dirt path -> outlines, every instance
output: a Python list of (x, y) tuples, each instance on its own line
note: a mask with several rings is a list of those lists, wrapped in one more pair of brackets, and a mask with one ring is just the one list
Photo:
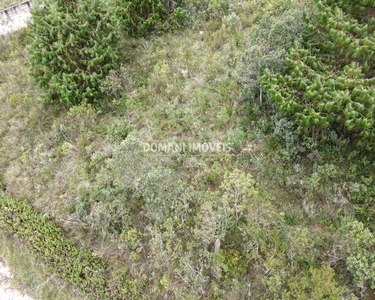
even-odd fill
[(12, 277), (11, 271), (10, 270), (6, 265), (4, 261), (0, 258), (0, 299), (3, 300), (31, 300), (33, 299), (28, 296), (24, 295), (20, 292), (14, 289), (10, 288), (10, 281)]

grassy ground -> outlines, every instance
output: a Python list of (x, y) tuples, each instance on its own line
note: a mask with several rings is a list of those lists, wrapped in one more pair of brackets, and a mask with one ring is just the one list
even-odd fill
[[(22, 48), (12, 49), (8, 52), (13, 58), (4, 60), (1, 64), (2, 73), (1, 84), (2, 109), (1, 133), (4, 138), (0, 161), (3, 172), (3, 182), (9, 192), (21, 198), (34, 199), (40, 208), (52, 212), (61, 219), (66, 219), (74, 203), (76, 195), (75, 188), (70, 188), (87, 179), (90, 174), (82, 175), (95, 152), (112, 151), (118, 141), (114, 142), (109, 141), (108, 133), (114, 125), (128, 127), (136, 138), (143, 141), (183, 140), (200, 142), (214, 140), (231, 143), (239, 153), (246, 144), (246, 137), (249, 126), (245, 115), (246, 103), (237, 102), (239, 91), (235, 76), (234, 63), (246, 45), (242, 42), (248, 29), (243, 29), (240, 36), (230, 31), (218, 30), (219, 25), (213, 22), (204, 26), (205, 38), (201, 40), (198, 30), (188, 30), (147, 40), (131, 41), (124, 44), (126, 53), (123, 58), (124, 66), (132, 76), (133, 85), (128, 86), (127, 96), (114, 100), (109, 110), (96, 112), (92, 109), (87, 110), (81, 118), (82, 122), (76, 119), (80, 112), (73, 109), (71, 114), (67, 114), (55, 107), (45, 108), (40, 98), (39, 91), (29, 77), (27, 67), (27, 54)], [(61, 153), (63, 147), (69, 147), (70, 151), (67, 156)], [(81, 122), (72, 128), (67, 128), (72, 121)], [(11, 153), (5, 149), (14, 148), (14, 143), (18, 144), (15, 151)], [(207, 158), (208, 164), (213, 163)], [(217, 157), (212, 160), (222, 159)]]
[(9, 0), (1, 0), (0, 3), (0, 10), (7, 8), (18, 3), (20, 3), (23, 1)]
[[(78, 191), (77, 187), (95, 179), (97, 169), (118, 149), (122, 134), (133, 136), (135, 140), (148, 142), (179, 141), (195, 142), (218, 141), (229, 144), (233, 150), (231, 155), (223, 154), (196, 156), (187, 153), (175, 158), (164, 158), (170, 165), (175, 160), (185, 162), (176, 166), (176, 173), (200, 189), (215, 188), (222, 178), (225, 170), (229, 171), (237, 167), (250, 171), (256, 176), (264, 176), (260, 182), (272, 193), (271, 185), (276, 188), (269, 176), (274, 174), (273, 166), (278, 157), (268, 157), (266, 146), (267, 137), (261, 136), (256, 128), (251, 128), (255, 117), (248, 102), (241, 100), (241, 91), (237, 77), (237, 63), (248, 46), (245, 42), (251, 31), (252, 10), (248, 8), (240, 15), (243, 21), (229, 29), (214, 21), (206, 23), (198, 30), (189, 29), (145, 40), (131, 40), (124, 43), (123, 67), (126, 85), (122, 97), (114, 99), (112, 103), (101, 111), (96, 111), (92, 108), (82, 110), (73, 108), (68, 114), (58, 107), (45, 107), (40, 98), (40, 92), (28, 75), (27, 54), (23, 46), (9, 46), (4, 55), (12, 56), (1, 62), (1, 108), (0, 132), (2, 137), (0, 163), (4, 185), (9, 193), (17, 197), (32, 200), (38, 208), (51, 214), (65, 225), (74, 227), (75, 221), (71, 220), (71, 212), (75, 209)], [(148, 166), (159, 165), (163, 161), (151, 161), (141, 166), (134, 165), (134, 172), (142, 173)], [(280, 191), (276, 189), (275, 195), (280, 195)], [(200, 31), (205, 32), (202, 40)]]

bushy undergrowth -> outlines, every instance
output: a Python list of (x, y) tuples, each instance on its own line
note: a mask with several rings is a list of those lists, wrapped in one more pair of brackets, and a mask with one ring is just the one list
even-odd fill
[(285, 66), (285, 59), (289, 50), (296, 41), (301, 41), (306, 27), (303, 21), (303, 11), (298, 8), (280, 9), (279, 15), (275, 15), (271, 12), (263, 16), (253, 34), (247, 43), (247, 49), (242, 58), (242, 61), (239, 68), (241, 77), (240, 78), (243, 83), (244, 87), (253, 90), (257, 88), (258, 81), (266, 68), (270, 69), (276, 72), (282, 72)]
[[(340, 176), (327, 181), (326, 186), (335, 185), (330, 191), (323, 189), (318, 194), (326, 193), (321, 198), (331, 198), (344, 204), (351, 202), (358, 218), (373, 229), (374, 211), (370, 208), (374, 201), (371, 185), (373, 156), (358, 149), (353, 152), (353, 142), (363, 150), (371, 148), (371, 130), (372, 107), (371, 102), (373, 90), (371, 84), (373, 75), (368, 62), (372, 60), (370, 52), (366, 53), (368, 45), (364, 40), (371, 39), (372, 26), (362, 25), (369, 20), (366, 13), (355, 15), (359, 22), (336, 6), (336, 2), (329, 3), (332, 7), (317, 1), (317, 10), (309, 17), (309, 33), (305, 31), (303, 44), (298, 43), (286, 56), (284, 69), (277, 70), (270, 66), (274, 77), (269, 81), (271, 75), (265, 75), (265, 90), (269, 92), (270, 98), (276, 101), (277, 107), (267, 102), (268, 95), (263, 94), (266, 104), (262, 105), (258, 111), (263, 120), (259, 123), (263, 132), (273, 133), (269, 146), (274, 150), (278, 149), (285, 159), (306, 163), (312, 180), (315, 175), (314, 169), (333, 159), (336, 168), (343, 170)], [(307, 174), (303, 172), (299, 176), (301, 193), (306, 195), (309, 185), (303, 178)], [(276, 86), (285, 92), (283, 100), (274, 94)], [(368, 108), (360, 117), (355, 111), (363, 106)], [(306, 203), (310, 203), (318, 190), (314, 188)], [(346, 3), (343, 7), (346, 12), (350, 11), (349, 7), (354, 4)], [(358, 47), (351, 47), (353, 38), (358, 40)], [(338, 155), (344, 155), (349, 160), (334, 159)], [(317, 209), (307, 205), (305, 209), (310, 212)], [(359, 30), (357, 35), (348, 34), (352, 30)], [(367, 11), (371, 3), (365, 4), (363, 12)], [(296, 175), (291, 172), (292, 176), (287, 177), (288, 183)], [(352, 82), (354, 86), (346, 86), (348, 80)], [(280, 113), (276, 112), (276, 107), (283, 113), (280, 120)], [(346, 23), (339, 23), (344, 19), (351, 20)], [(318, 120), (327, 120), (324, 126)], [(318, 73), (313, 73), (317, 68), (321, 68)], [(340, 39), (339, 34), (348, 38)], [(354, 59), (361, 52), (360, 58)], [(356, 67), (351, 61), (356, 60)], [(329, 86), (333, 83), (333, 91)], [(334, 69), (335, 74), (329, 73)], [(321, 90), (313, 92), (314, 89)], [(301, 50), (302, 45), (306, 46)]]
[(83, 296), (92, 299), (143, 299), (142, 292), (134, 291), (134, 281), (128, 279), (123, 265), (121, 270), (110, 270), (107, 264), (92, 252), (81, 249), (74, 242), (68, 238), (63, 230), (59, 227), (49, 218), (35, 211), (33, 207), (25, 201), (11, 198), (0, 193), (0, 229), (2, 234), (9, 235), (13, 235), (26, 245), (33, 254), (35, 258), (45, 265), (49, 272), (71, 286), (72, 288), (81, 292)]

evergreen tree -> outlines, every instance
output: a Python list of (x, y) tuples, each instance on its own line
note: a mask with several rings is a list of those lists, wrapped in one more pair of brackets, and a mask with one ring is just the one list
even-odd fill
[(343, 11), (350, 14), (360, 20), (366, 20), (369, 25), (373, 27), (375, 24), (375, 20), (373, 12), (373, 8), (375, 7), (375, 0), (363, 0), (359, 1), (347, 0), (326, 0), (327, 4), (332, 5), (330, 6), (336, 5), (340, 7)]
[(36, 5), (33, 11), (33, 22), (30, 28), (30, 35), (31, 39), (30, 54), (31, 73), (41, 87), (45, 90), (47, 101), (52, 102), (59, 102), (71, 105), (87, 102), (94, 102), (99, 100), (101, 96), (100, 87), (102, 81), (109, 72), (118, 65), (118, 29), (117, 22), (109, 12), (104, 8), (104, 4), (99, 0), (59, 0), (57, 1), (45, 1), (42, 6)]
[[(355, 17), (350, 13), (353, 9), (358, 12), (358, 4), (350, 5), (351, 1), (316, 0), (316, 11), (314, 15), (308, 22), (308, 33), (302, 45), (296, 45), (291, 51), (287, 60), (288, 68), (285, 75), (267, 73), (262, 77), (262, 83), (268, 92), (270, 98), (276, 102), (280, 110), (294, 119), (298, 126), (300, 132), (309, 135), (313, 133), (319, 137), (326, 138), (324, 131), (327, 127), (335, 131), (342, 136), (346, 136), (356, 141), (357, 145), (370, 149), (375, 148), (375, 33), (368, 20)], [(373, 1), (362, 1), (362, 11), (367, 9), (367, 5), (375, 7)]]

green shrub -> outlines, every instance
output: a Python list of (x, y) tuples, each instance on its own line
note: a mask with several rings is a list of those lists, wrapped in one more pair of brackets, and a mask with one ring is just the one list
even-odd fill
[(131, 126), (127, 120), (120, 119), (115, 121), (111, 124), (107, 130), (107, 132), (106, 136), (109, 141), (114, 142), (120, 142), (123, 140), (125, 140), (131, 131), (132, 130)]
[(284, 118), (282, 118), (276, 121), (273, 136), (282, 146), (283, 148), (282, 152), (283, 156), (287, 159), (292, 160), (296, 159), (301, 151), (300, 139), (296, 131), (294, 123)]
[(143, 220), (150, 220), (158, 223), (168, 217), (172, 207), (177, 207), (184, 204), (183, 198), (186, 193), (183, 192), (184, 186), (180, 186), (180, 181), (175, 178), (172, 171), (161, 167), (168, 161), (168, 157), (162, 158), (154, 153), (145, 151), (143, 145), (133, 136), (138, 133), (132, 132), (128, 135), (129, 131), (128, 122), (115, 122), (108, 130), (107, 139), (115, 144), (112, 148), (94, 154), (92, 163), (98, 170), (90, 184), (83, 183), (79, 188), (75, 214), (83, 221), (86, 227), (99, 232), (104, 236), (112, 236), (117, 237), (124, 231), (131, 227), (133, 218), (143, 214), (147, 217)]
[(80, 250), (73, 242), (66, 238), (65, 233), (48, 218), (35, 212), (33, 208), (25, 201), (17, 200), (4, 196), (0, 196), (0, 229), (7, 234), (13, 234), (22, 240), (25, 241), (35, 255), (57, 275), (66, 282), (71, 284), (79, 290), (90, 295), (94, 298), (105, 298), (107, 294), (108, 283), (106, 277), (106, 266), (89, 252)]
[(121, 21), (122, 27), (126, 34), (137, 36), (144, 36), (154, 31), (159, 31), (168, 29), (173, 23), (182, 21), (184, 14), (181, 7), (181, 0), (173, 1), (167, 0), (116, 0), (117, 15)]
[(192, 193), (192, 189), (174, 177), (172, 170), (163, 168), (156, 168), (147, 173), (141, 180), (137, 192), (143, 203), (143, 213), (152, 223), (160, 223), (170, 216), (178, 217), (179, 213), (184, 212), (184, 210), (188, 208), (188, 200)]
[[(126, 266), (122, 265), (114, 270), (110, 270), (109, 265), (91, 252), (80, 249), (77, 245), (66, 236), (65, 232), (46, 216), (36, 212), (32, 206), (26, 201), (14, 199), (0, 193), (0, 234), (13, 235), (25, 243), (38, 260), (51, 272), (66, 283), (71, 285), (90, 299), (101, 299), (106, 300), (119, 299), (145, 299), (138, 291), (137, 286), (144, 285), (144, 281), (140, 282), (128, 279), (126, 275)], [(126, 242), (131, 242), (132, 235), (128, 234), (129, 238)]]
[(194, 21), (194, 25), (196, 25), (196, 21), (201, 20), (203, 20), (207, 19), (208, 15), (208, 7), (210, 3), (210, 0), (185, 0), (184, 3), (184, 7), (188, 13), (190, 18)]
[(210, 17), (213, 18), (219, 19), (219, 20), (228, 14), (229, 12), (230, 5), (230, 1), (228, 0), (210, 0), (208, 6), (207, 10)]
[(327, 266), (323, 266), (315, 269), (312, 268), (304, 274), (300, 274), (295, 277), (290, 279), (288, 283), (288, 291), (284, 291), (282, 297), (284, 299), (312, 299), (321, 300), (325, 299), (336, 300), (340, 300), (344, 298), (343, 295), (344, 289), (339, 285), (335, 279), (335, 272), (331, 267)]
[[(103, 178), (103, 180), (89, 186), (83, 186), (79, 187), (75, 214), (84, 222), (86, 227), (99, 233), (102, 237), (107, 237), (111, 235), (118, 236), (131, 225), (131, 220), (129, 217), (131, 213), (131, 201), (128, 200), (131, 196), (130, 188), (116, 187), (110, 182), (110, 178)], [(99, 176), (103, 177), (101, 173)]]
[[(254, 94), (259, 91), (260, 86), (258, 82), (263, 73), (266, 68), (278, 72), (282, 71), (285, 67), (284, 62), (289, 50), (295, 41), (301, 41), (306, 27), (303, 21), (303, 12), (296, 7), (291, 9), (282, 10), (277, 14), (266, 14), (260, 19), (259, 24), (255, 29), (252, 35), (247, 42), (247, 49), (242, 56), (238, 68), (245, 100), (254, 98)], [(260, 101), (265, 100), (260, 98)]]
[(25, 294), (29, 295), (32, 299), (45, 300), (67, 300), (81, 300), (80, 293), (64, 284), (59, 277), (51, 276), (50, 271), (47, 266), (43, 265), (32, 255), (30, 255), (30, 251), (28, 247), (18, 239), (9, 236), (5, 237), (2, 236), (0, 240), (0, 255), (12, 272), (11, 285), (15, 286)]
[(131, 73), (128, 69), (123, 66), (119, 67), (121, 68), (115, 70), (111, 70), (104, 81), (101, 87), (101, 90), (105, 95), (113, 97), (115, 99), (120, 99), (124, 95), (134, 90), (136, 86), (136, 83)]
[(360, 289), (362, 293), (368, 288), (375, 289), (375, 255), (374, 251), (375, 243), (375, 235), (360, 222), (354, 220), (346, 219), (342, 227), (342, 231), (346, 239), (345, 242), (345, 255), (347, 268), (354, 278), (354, 283), (358, 289)]
[[(350, 183), (350, 193), (351, 201), (353, 204), (356, 215), (356, 217), (368, 227), (373, 230), (375, 229), (375, 222), (374, 224), (375, 216), (375, 197), (374, 176), (366, 174), (367, 175), (360, 176), (356, 174), (361, 179), (357, 182)], [(364, 174), (367, 170), (363, 167), (364, 173)]]
[(46, 93), (47, 102), (59, 102), (70, 105), (74, 105), (84, 102), (94, 102), (99, 101), (102, 94), (100, 90), (101, 82), (111, 70), (117, 67), (118, 57), (117, 45), (118, 41), (118, 35), (117, 22), (111, 14), (104, 8), (104, 4), (99, 0), (70, 0), (66, 1), (47, 1), (41, 6), (36, 6), (32, 13), (33, 17), (33, 22), (30, 27), (30, 36), (31, 40), (30, 57), (31, 73), (39, 85)]

